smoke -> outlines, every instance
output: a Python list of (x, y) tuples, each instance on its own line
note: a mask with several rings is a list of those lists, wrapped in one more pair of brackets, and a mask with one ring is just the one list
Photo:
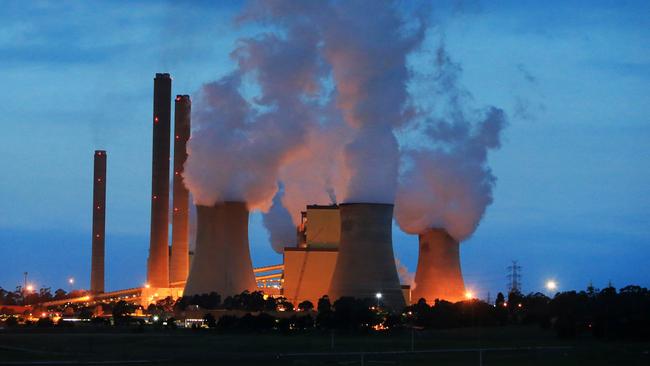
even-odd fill
[[(237, 69), (217, 81), (205, 84), (199, 92), (193, 110), (193, 126), (192, 137), (188, 144), (188, 159), (185, 165), (184, 177), (187, 186), (194, 196), (196, 204), (211, 205), (217, 202), (233, 200), (247, 202), (249, 209), (267, 210), (277, 189), (278, 172), (283, 163), (303, 145), (312, 111), (306, 100), (318, 91), (321, 72), (317, 54), (317, 39), (308, 26), (294, 24), (281, 34), (265, 33), (253, 38), (240, 39), (238, 48), (230, 54), (237, 64)], [(247, 95), (246, 88), (259, 90), (259, 95)]]
[[(313, 38), (322, 67), (320, 95), (310, 107), (320, 117), (308, 127), (307, 148), (303, 149), (284, 165), (280, 177), (286, 188), (283, 202), (292, 214), (294, 221), (298, 220), (300, 210), (309, 203), (326, 204), (335, 200), (339, 202), (393, 202), (396, 188), (399, 162), (399, 147), (393, 131), (407, 120), (406, 103), (408, 99), (407, 86), (410, 76), (407, 64), (407, 56), (419, 47), (425, 36), (427, 12), (422, 9), (400, 10), (397, 2), (376, 2), (352, 1), (295, 2), (284, 0), (252, 2), (242, 18), (278, 27), (307, 29), (318, 38)], [(367, 15), (372, 7), (372, 16)]]
[[(422, 74), (413, 64), (413, 56), (423, 52), (427, 36), (434, 27), (429, 7), (390, 1), (308, 1), (271, 0), (251, 2), (237, 20), (238, 24), (252, 24), (257, 34), (240, 40), (231, 55), (236, 67), (232, 72), (203, 86), (194, 99), (192, 137), (189, 142), (184, 178), (197, 204), (210, 205), (220, 201), (235, 200), (247, 202), (249, 209), (269, 211), (265, 221), (276, 250), (287, 244), (289, 221), (286, 214), (297, 224), (305, 205), (344, 202), (396, 203), (396, 217), (401, 228), (411, 234), (430, 227), (445, 227), (458, 240), (471, 235), (492, 198), (491, 194), (495, 179), (487, 164), (487, 151), (499, 147), (501, 130), (505, 124), (504, 113), (496, 107), (471, 108), (471, 95), (459, 85), (460, 65), (452, 62), (443, 45), (437, 49), (428, 68), (433, 74)], [(397, 141), (396, 132), (412, 133), (421, 146)]]
[(273, 200), (272, 205), (268, 213), (263, 214), (263, 222), (270, 235), (270, 240), (272, 248), (278, 253), (282, 253), (284, 248), (296, 243), (296, 226), (293, 224), (291, 216), (286, 208), (282, 204), (281, 200), (284, 194), (284, 190), (281, 185)]
[(424, 16), (416, 17), (411, 14), (403, 14), (395, 8), (396, 2), (373, 2), (371, 15), (368, 14), (370, 3), (359, 1), (332, 2), (330, 15), (323, 24), (324, 54), (332, 69), (333, 78), (336, 84), (336, 102), (348, 125), (355, 129), (354, 138), (345, 148), (344, 153), (346, 168), (351, 172), (348, 184), (346, 200), (350, 202), (366, 202), (393, 203), (395, 193), (399, 160), (399, 148), (393, 129), (403, 124), (406, 119), (407, 83), (409, 79), (407, 64), (407, 55), (419, 47), (424, 38), (427, 23)]
[(402, 152), (403, 167), (395, 205), (395, 216), (401, 230), (413, 234), (423, 233), (427, 228), (443, 228), (458, 241), (464, 240), (474, 232), (486, 209), (492, 202), (492, 192), (496, 179), (487, 163), (488, 151), (500, 148), (500, 135), (506, 124), (505, 114), (501, 109), (491, 106), (479, 109), (471, 108), (471, 94), (461, 87), (458, 80), (462, 70), (458, 64), (452, 62), (442, 44), (435, 54), (434, 75), (429, 78), (434, 82), (434, 93), (437, 97), (435, 110), (420, 111), (422, 118), (414, 122), (411, 127), (420, 131), (425, 138), (425, 146), (404, 148)]
[(416, 285), (415, 280), (415, 274), (409, 271), (407, 267), (401, 263), (400, 259), (395, 258), (395, 263), (399, 278), (402, 285), (409, 285), (411, 290), (411, 291), (415, 289)]

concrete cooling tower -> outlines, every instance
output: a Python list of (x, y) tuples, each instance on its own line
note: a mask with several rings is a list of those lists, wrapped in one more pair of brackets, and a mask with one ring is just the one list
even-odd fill
[(244, 202), (225, 202), (218, 203), (213, 206), (197, 206), (197, 229), (196, 246), (193, 261), (184, 291), (184, 296), (189, 296), (217, 292), (223, 298), (240, 293), (245, 290), (254, 291), (256, 287), (249, 247), (248, 234), (248, 210)]
[(459, 251), (459, 243), (443, 229), (430, 229), (419, 235), (419, 254), (417, 268), (415, 276), (415, 287), (412, 292), (412, 298), (415, 303), (421, 298), (426, 299), (427, 303), (433, 303), (436, 298), (454, 302), (463, 300), (465, 292), (464, 282), (461, 271)]
[(381, 300), (384, 305), (395, 310), (401, 310), (405, 304), (396, 268), (392, 245), (392, 224), (393, 204), (357, 203), (340, 204), (340, 214), (341, 226), (339, 252), (329, 291), (329, 297), (334, 300), (344, 296), (349, 296), (357, 298), (374, 298), (378, 292), (382, 294)]

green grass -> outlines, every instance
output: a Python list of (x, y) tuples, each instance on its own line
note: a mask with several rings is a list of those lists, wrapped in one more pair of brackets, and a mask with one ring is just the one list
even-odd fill
[[(598, 365), (650, 365), (649, 344), (630, 342), (604, 342), (588, 337), (571, 340), (559, 340), (551, 333), (535, 327), (502, 327), (504, 328), (461, 329), (415, 333), (415, 351), (450, 349), (473, 349), (460, 352), (397, 354), (387, 353), (411, 350), (411, 333), (407, 331), (399, 334), (335, 335), (332, 351), (330, 333), (305, 333), (288, 335), (274, 334), (221, 334), (208, 330), (183, 330), (161, 331), (148, 330), (138, 333), (130, 329), (108, 329), (101, 331), (94, 329), (51, 330), (43, 331), (35, 329), (0, 333), (0, 363), (42, 361), (71, 361), (86, 362), (111, 361), (120, 364), (126, 361), (142, 361), (162, 365), (338, 365), (360, 365), (362, 360), (367, 365), (479, 365), (479, 354), (475, 348), (569, 347), (565, 349), (489, 351), (482, 353), (483, 365), (551, 365), (555, 366), (583, 364)], [(306, 355), (302, 353), (318, 353), (318, 355)]]

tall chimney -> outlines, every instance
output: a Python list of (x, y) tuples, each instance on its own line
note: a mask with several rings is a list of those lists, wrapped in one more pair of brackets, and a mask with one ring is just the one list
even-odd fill
[(184, 291), (185, 296), (216, 292), (224, 298), (228, 296), (239, 294), (245, 290), (254, 291), (256, 286), (250, 254), (248, 235), (248, 210), (244, 202), (224, 202), (209, 206), (197, 206), (197, 230), (196, 245), (193, 261)]
[(189, 224), (188, 218), (189, 202), (189, 193), (183, 182), (182, 176), (183, 170), (183, 166), (187, 158), (186, 145), (190, 135), (190, 129), (191, 101), (189, 95), (177, 95), (175, 101), (174, 141), (173, 190), (172, 240), (170, 266), (170, 284), (175, 287), (180, 282), (187, 281), (189, 260), (189, 238), (188, 234)]
[(349, 296), (357, 298), (374, 298), (377, 294), (381, 293), (381, 300), (386, 306), (395, 310), (400, 310), (405, 306), (405, 302), (398, 276), (392, 246), (392, 220), (393, 204), (357, 203), (340, 204), (340, 214), (341, 226), (339, 252), (329, 291), (330, 298), (337, 299), (343, 296)]
[(419, 254), (417, 268), (415, 276), (415, 287), (412, 292), (412, 299), (416, 302), (422, 297), (429, 303), (433, 303), (437, 299), (442, 299), (453, 302), (463, 300), (465, 293), (464, 283), (461, 271), (459, 251), (459, 243), (443, 229), (430, 229), (419, 235)]
[(105, 213), (106, 191), (106, 168), (107, 156), (105, 151), (101, 150), (96, 150), (94, 154), (93, 202), (92, 246), (90, 290), (93, 293), (103, 293), (105, 289), (104, 283), (105, 245)]
[(169, 194), (170, 136), (171, 80), (169, 73), (157, 73), (154, 80), (153, 131), (152, 178), (150, 244), (147, 275), (148, 283), (151, 287), (169, 287), (169, 254), (168, 231)]

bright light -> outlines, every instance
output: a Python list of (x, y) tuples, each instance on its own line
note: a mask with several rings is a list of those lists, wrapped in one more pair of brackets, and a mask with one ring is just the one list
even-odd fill
[(474, 298), (474, 294), (470, 291), (467, 291), (465, 294), (465, 298), (469, 300)]
[(150, 285), (151, 284), (147, 283), (143, 286), (146, 288), (150, 288)]
[(377, 299), (381, 299), (382, 298), (382, 294), (379, 292), (377, 293), (375, 294), (377, 295), (375, 295)]
[(68, 279), (68, 283), (72, 285), (72, 283), (73, 285), (75, 281), (74, 278), (72, 278), (72, 277)]
[(26, 290), (26, 291), (31, 292), (35, 291), (34, 290), (34, 286), (32, 285), (27, 285)]
[(159, 316), (158, 315), (154, 315), (153, 317), (153, 321), (156, 322), (159, 320)]
[(546, 288), (551, 291), (553, 291), (557, 289), (557, 282), (553, 280), (548, 280), (546, 283)]

